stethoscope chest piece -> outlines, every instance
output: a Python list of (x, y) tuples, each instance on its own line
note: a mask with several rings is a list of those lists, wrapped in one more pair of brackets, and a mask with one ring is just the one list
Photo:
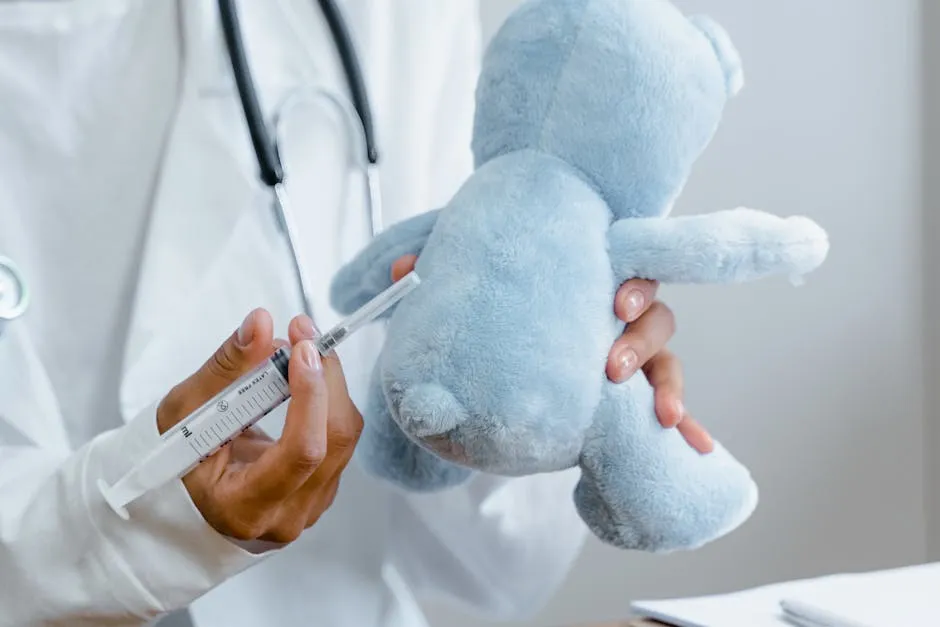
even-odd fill
[(21, 317), (29, 305), (29, 293), (27, 285), (22, 273), (10, 259), (0, 256), (0, 333), (6, 323)]

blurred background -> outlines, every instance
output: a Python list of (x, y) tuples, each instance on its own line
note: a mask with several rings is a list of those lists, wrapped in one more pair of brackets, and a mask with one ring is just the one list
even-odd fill
[[(940, 341), (933, 321), (938, 318), (940, 221), (927, 210), (940, 193), (940, 183), (922, 174), (940, 166), (940, 135), (924, 112), (936, 110), (940, 78), (924, 59), (937, 58), (940, 51), (923, 33), (940, 29), (940, 7), (935, 0), (805, 0), (756, 2), (745, 0), (675, 0), (684, 11), (708, 13), (726, 27), (744, 59), (746, 87), (730, 105), (718, 135), (699, 163), (675, 213), (699, 213), (740, 206), (811, 217), (829, 231), (832, 247), (828, 262), (799, 289), (779, 279), (735, 287), (664, 288), (662, 296), (676, 313), (679, 330), (672, 347), (685, 360), (688, 408), (751, 469), (762, 491), (762, 502), (750, 522), (728, 537), (694, 553), (660, 556), (615, 551), (589, 539), (575, 570), (548, 609), (525, 626), (551, 627), (624, 617), (632, 599), (722, 592), (776, 581), (841, 571), (875, 569), (940, 559), (940, 507), (935, 495), (940, 439), (935, 423), (940, 373), (934, 360)], [(485, 33), (488, 38), (518, 0), (482, 0)], [(448, 609), (429, 607), (431, 624), (454, 627), (483, 624)]]

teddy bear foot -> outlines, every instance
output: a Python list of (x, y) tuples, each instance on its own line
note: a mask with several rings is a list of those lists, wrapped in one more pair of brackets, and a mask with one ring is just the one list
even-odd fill
[(675, 429), (665, 429), (659, 423), (655, 413), (653, 391), (641, 372), (625, 383), (605, 385), (605, 393), (581, 454), (582, 477), (575, 491), (574, 499), (581, 517), (600, 540), (620, 548), (659, 553), (696, 549), (729, 533), (747, 520), (757, 506), (757, 488), (747, 470), (717, 441), (711, 454), (703, 455), (694, 450)]
[(446, 489), (464, 483), (473, 475), (471, 470), (448, 462), (423, 447), (406, 435), (393, 418), (380, 386), (376, 383), (371, 388), (367, 411), (364, 415), (365, 425), (356, 454), (367, 473), (381, 478), (411, 492), (432, 492)]
[(446, 389), (438, 384), (424, 383), (402, 389), (397, 385), (392, 386), (390, 397), (397, 413), (399, 426), (409, 435), (418, 439), (431, 439), (451, 432), (466, 420), (468, 415), (465, 409), (455, 397)]

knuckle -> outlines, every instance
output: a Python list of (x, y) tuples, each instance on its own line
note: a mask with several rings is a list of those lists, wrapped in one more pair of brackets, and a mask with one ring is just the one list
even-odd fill
[(292, 461), (294, 469), (300, 473), (311, 473), (317, 469), (322, 463), (326, 455), (326, 449), (319, 444), (311, 443), (304, 446), (298, 450)]
[(299, 538), (305, 528), (303, 524), (290, 520), (282, 523), (273, 528), (269, 534), (267, 534), (267, 538), (274, 542), (284, 544), (288, 544), (293, 542)]
[(636, 354), (639, 360), (639, 364), (636, 366), (641, 366), (647, 362), (651, 356), (652, 350), (650, 341), (646, 338), (641, 336), (634, 337), (627, 344)]
[(168, 421), (173, 425), (182, 416), (185, 404), (183, 391), (179, 385), (173, 387), (159, 403), (157, 410), (158, 421)]
[(651, 308), (655, 311), (656, 316), (660, 323), (670, 336), (676, 332), (676, 318), (674, 313), (670, 307), (661, 301), (656, 301)]
[(665, 348), (660, 353), (660, 355), (663, 365), (672, 371), (681, 372), (681, 362), (677, 355)]
[(326, 494), (324, 498), (323, 507), (321, 508), (321, 512), (328, 510), (333, 504), (337, 495), (339, 483), (338, 479), (335, 479), (330, 485)]
[(313, 526), (327, 510), (331, 508), (338, 492), (338, 479), (334, 479), (324, 486), (320, 494), (318, 494), (308, 514), (306, 524), (307, 527)]
[(241, 361), (238, 349), (234, 346), (234, 342), (227, 341), (215, 351), (207, 366), (210, 372), (215, 375), (222, 378), (231, 378), (239, 373), (241, 366)]
[(674, 367), (677, 362), (676, 358), (668, 349), (663, 348), (649, 360), (649, 366), (652, 372), (662, 373), (663, 375), (667, 375)]
[(306, 528), (312, 527), (319, 521), (324, 512), (328, 509), (317, 506), (310, 513), (306, 522)]
[(332, 444), (345, 451), (353, 449), (357, 444), (361, 436), (364, 425), (361, 415), (357, 412), (353, 411), (349, 415), (336, 430), (334, 435)]
[(254, 540), (262, 536), (264, 532), (264, 526), (257, 520), (225, 516), (223, 524), (225, 528), (225, 535), (229, 535), (235, 539), (243, 541)]
[(364, 422), (362, 416), (358, 411), (354, 411), (350, 420), (350, 439), (352, 444), (356, 444), (361, 436), (364, 426)]

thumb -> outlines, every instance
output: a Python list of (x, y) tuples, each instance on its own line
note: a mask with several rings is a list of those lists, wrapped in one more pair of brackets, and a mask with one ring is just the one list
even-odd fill
[(161, 433), (196, 409), (248, 371), (270, 356), (274, 343), (272, 318), (265, 309), (257, 309), (248, 314), (240, 326), (195, 373), (173, 388), (160, 405), (158, 412), (158, 423)]

